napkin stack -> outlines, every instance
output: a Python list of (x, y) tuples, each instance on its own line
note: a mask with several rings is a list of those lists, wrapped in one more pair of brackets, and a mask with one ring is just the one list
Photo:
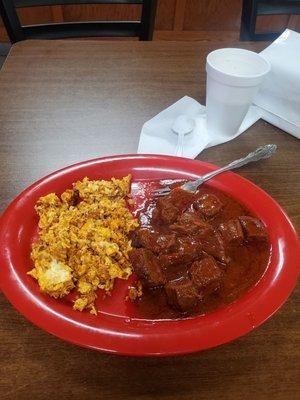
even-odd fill
[(242, 133), (261, 118), (289, 133), (300, 139), (300, 34), (288, 29), (284, 33), (260, 54), (271, 63), (271, 70), (247, 114), (237, 133), (231, 137), (208, 134), (206, 127), (206, 108), (191, 97), (185, 96), (144, 124), (142, 128), (138, 149), (138, 153), (165, 154), (174, 155), (178, 138), (171, 128), (177, 116), (184, 114), (195, 119), (196, 126), (192, 133), (185, 136), (183, 153), (183, 157), (194, 158), (204, 149), (233, 139)]
[(271, 70), (255, 100), (255, 104), (260, 108), (261, 117), (265, 120), (300, 139), (300, 34), (288, 29), (268, 47), (260, 53), (266, 59), (271, 63)]

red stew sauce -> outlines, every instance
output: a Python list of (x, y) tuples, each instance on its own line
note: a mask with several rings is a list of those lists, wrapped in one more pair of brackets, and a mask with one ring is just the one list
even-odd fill
[(151, 319), (175, 319), (204, 314), (231, 303), (240, 297), (259, 281), (267, 267), (270, 257), (270, 246), (266, 229), (262, 222), (244, 206), (222, 192), (204, 184), (195, 195), (175, 187), (168, 196), (151, 200), (139, 214), (141, 226), (132, 237), (133, 248), (129, 254), (134, 270), (142, 284), (143, 292), (142, 296), (136, 300), (137, 317)]

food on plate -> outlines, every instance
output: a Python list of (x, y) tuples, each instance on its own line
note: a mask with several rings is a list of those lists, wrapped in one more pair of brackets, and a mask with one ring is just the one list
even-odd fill
[(35, 267), (27, 273), (37, 280), (41, 291), (55, 298), (63, 298), (71, 292), (74, 298), (73, 309), (81, 311), (85, 309), (97, 315), (95, 303), (98, 289), (103, 289), (107, 294), (111, 292), (116, 278), (127, 279), (134, 271), (138, 279), (135, 285), (128, 288), (128, 298), (134, 302), (137, 316), (144, 318), (180, 318), (209, 312), (234, 301), (259, 281), (267, 266), (270, 256), (270, 248), (267, 231), (263, 223), (244, 206), (222, 192), (204, 185), (194, 194), (175, 186), (169, 195), (156, 199), (149, 199), (143, 209), (139, 209), (139, 220), (135, 218), (129, 207), (133, 202), (130, 193), (130, 175), (121, 179), (91, 181), (87, 177), (76, 183), (59, 196), (53, 192), (39, 199), (35, 208), (39, 217), (39, 238), (32, 246), (31, 257)]
[(73, 308), (81, 311), (87, 308), (91, 313), (96, 314), (97, 310), (94, 303), (97, 296), (97, 289), (101, 288), (108, 294), (113, 287), (115, 278), (127, 279), (131, 275), (132, 270), (128, 255), (131, 248), (130, 234), (139, 226), (138, 221), (133, 216), (128, 207), (132, 200), (130, 196), (130, 174), (122, 179), (100, 180), (90, 180), (86, 178), (73, 184), (73, 188), (67, 190), (59, 196), (54, 193), (47, 194), (39, 199), (35, 208), (39, 218), (39, 238), (32, 246), (31, 257), (35, 266), (28, 274), (38, 280), (41, 291), (46, 293), (55, 298), (60, 298), (66, 296), (74, 289), (77, 293)]
[(165, 278), (160, 266), (158, 258), (148, 249), (141, 248), (139, 249), (135, 249), (130, 252), (130, 259), (133, 265), (134, 265), (135, 271), (140, 279), (142, 283), (150, 288), (159, 286), (165, 284)]
[(204, 185), (194, 194), (175, 187), (168, 196), (151, 200), (140, 213), (141, 226), (134, 232), (132, 242), (133, 249), (128, 252), (132, 266), (143, 287), (142, 293), (134, 299), (139, 317), (156, 319), (173, 318), (202, 314), (233, 302), (258, 282), (266, 269), (270, 256), (270, 247), (267, 230), (263, 223), (244, 206), (222, 192), (208, 186)]

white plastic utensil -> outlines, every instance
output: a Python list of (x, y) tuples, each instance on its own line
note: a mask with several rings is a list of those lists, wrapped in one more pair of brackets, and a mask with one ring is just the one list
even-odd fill
[(178, 156), (183, 156), (184, 136), (190, 133), (194, 130), (195, 126), (195, 121), (193, 118), (186, 116), (188, 115), (180, 114), (175, 120), (172, 126), (172, 131), (178, 135), (178, 140), (177, 145), (175, 151), (175, 155)]

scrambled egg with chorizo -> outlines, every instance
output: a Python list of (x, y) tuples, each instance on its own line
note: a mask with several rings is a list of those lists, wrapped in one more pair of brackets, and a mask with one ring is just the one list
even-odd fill
[(115, 278), (127, 279), (131, 275), (132, 271), (127, 252), (131, 249), (130, 233), (138, 227), (138, 222), (129, 211), (128, 206), (132, 201), (130, 197), (130, 175), (121, 179), (113, 178), (109, 181), (101, 180), (93, 181), (86, 178), (73, 184), (73, 188), (65, 191), (59, 198), (54, 192), (40, 198), (37, 203), (35, 208), (39, 217), (39, 239), (32, 247), (31, 257), (35, 266), (28, 274), (38, 280), (41, 291), (47, 293), (55, 298), (65, 297), (73, 288), (77, 288), (78, 296), (74, 303), (73, 308), (80, 311), (87, 309), (93, 314), (97, 314), (95, 303), (98, 287), (109, 293), (113, 287)]

